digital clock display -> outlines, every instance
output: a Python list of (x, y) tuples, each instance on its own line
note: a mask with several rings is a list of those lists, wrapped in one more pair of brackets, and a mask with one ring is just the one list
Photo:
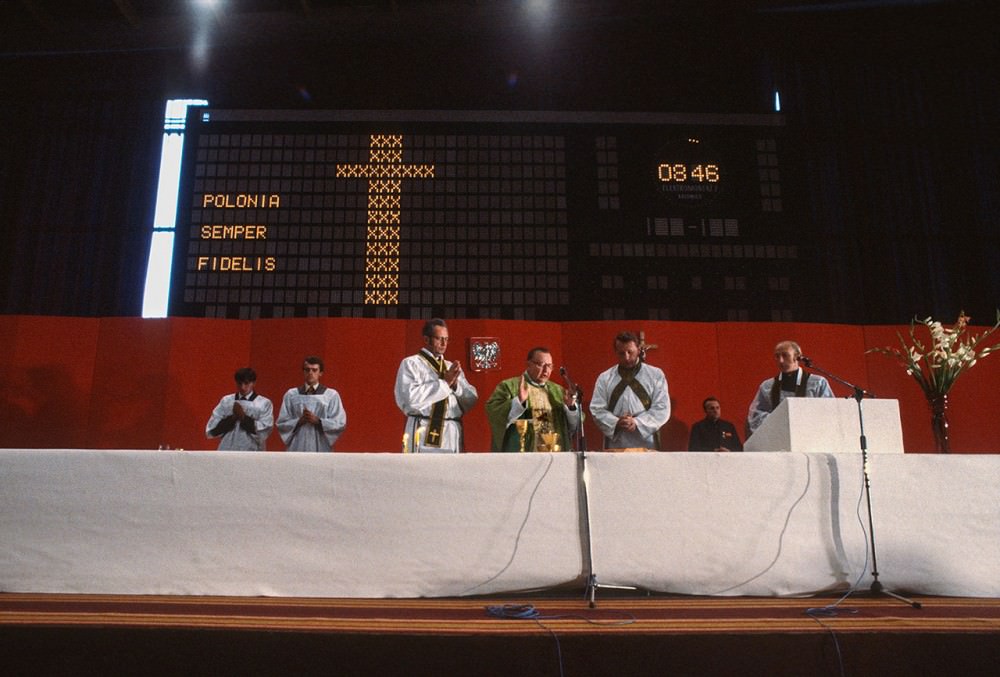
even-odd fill
[(657, 163), (655, 170), (658, 191), (670, 202), (692, 205), (704, 205), (714, 200), (722, 190), (722, 166), (718, 156), (707, 149), (700, 138), (688, 137), (688, 138), (668, 144), (656, 155)]
[(719, 182), (721, 178), (719, 164), (703, 164), (689, 165), (681, 163), (665, 163), (658, 166), (658, 177), (661, 182), (671, 183), (695, 182), (700, 183), (704, 182), (713, 183)]

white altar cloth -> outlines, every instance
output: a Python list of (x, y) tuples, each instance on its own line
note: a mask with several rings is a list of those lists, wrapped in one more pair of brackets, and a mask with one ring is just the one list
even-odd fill
[[(767, 452), (763, 453), (621, 454), (589, 454), (595, 574), (600, 582), (697, 595), (807, 595), (826, 590), (842, 590), (857, 582), (864, 591), (871, 587), (871, 559), (860, 453)], [(886, 588), (924, 594), (1000, 597), (1000, 457), (993, 455), (934, 455), (878, 454), (870, 457), (871, 497), (879, 580)]]
[(573, 455), (441, 455), (33, 450), (0, 452), (0, 591), (88, 593), (356, 597), (456, 596), (555, 586), (575, 580), (582, 568), (578, 503), (575, 490), (576, 461)]
[[(575, 453), (438, 455), (50, 450), (0, 450), (0, 592), (21, 592), (354, 597), (427, 597), (506, 593), (582, 584), (588, 574), (586, 524), (581, 518), (579, 458)], [(858, 453), (663, 453), (623, 454), (587, 452), (593, 570), (599, 583), (629, 585), (661, 592), (713, 595), (806, 595), (851, 585), (869, 588), (871, 563)], [(871, 492), (880, 580), (889, 589), (919, 594), (1000, 597), (1000, 456), (881, 454), (871, 460)]]

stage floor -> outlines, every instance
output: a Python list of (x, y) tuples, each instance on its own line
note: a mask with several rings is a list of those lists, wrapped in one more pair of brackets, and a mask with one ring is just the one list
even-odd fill
[(832, 608), (838, 597), (792, 598), (719, 598), (713, 597), (614, 595), (600, 589), (592, 609), (583, 595), (576, 597), (559, 596), (440, 599), (357, 599), (29, 594), (0, 594), (0, 626), (79, 626), (251, 630), (376, 634), (473, 634), (526, 635), (553, 632), (563, 635), (594, 634), (786, 633), (869, 632), (977, 632), (1000, 633), (1000, 599), (952, 598), (917, 596), (909, 598), (922, 604), (918, 610), (887, 596), (853, 596)]
[[(582, 595), (436, 599), (351, 599), (21, 594), (0, 594), (0, 647), (16, 668), (36, 674), (101, 674), (131, 672), (166, 674), (345, 674), (531, 675), (654, 674), (882, 675), (993, 674), (1000, 661), (1000, 599), (913, 597), (923, 608), (915, 609), (890, 597), (849, 597), (831, 613), (809, 613), (837, 601), (838, 597), (782, 598), (717, 598), (616, 594), (600, 589), (594, 609)], [(526, 618), (496, 617), (490, 610), (521, 614)]]

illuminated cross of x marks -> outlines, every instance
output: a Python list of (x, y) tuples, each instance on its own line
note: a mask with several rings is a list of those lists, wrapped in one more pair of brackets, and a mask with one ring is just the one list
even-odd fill
[(370, 136), (369, 164), (342, 164), (336, 166), (336, 178), (365, 178), (369, 180), (368, 195), (364, 305), (395, 305), (399, 303), (400, 204), (402, 180), (434, 178), (434, 164), (408, 164), (402, 162), (403, 135), (379, 135)]

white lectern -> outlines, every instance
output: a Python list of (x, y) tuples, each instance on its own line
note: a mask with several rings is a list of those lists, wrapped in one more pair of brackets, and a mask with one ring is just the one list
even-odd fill
[[(847, 452), (860, 451), (860, 428), (857, 401), (853, 399), (815, 398), (793, 398), (784, 399), (747, 440), (744, 446), (745, 451)], [(903, 446), (898, 399), (864, 399), (861, 403), (868, 451), (872, 453), (903, 453)]]

